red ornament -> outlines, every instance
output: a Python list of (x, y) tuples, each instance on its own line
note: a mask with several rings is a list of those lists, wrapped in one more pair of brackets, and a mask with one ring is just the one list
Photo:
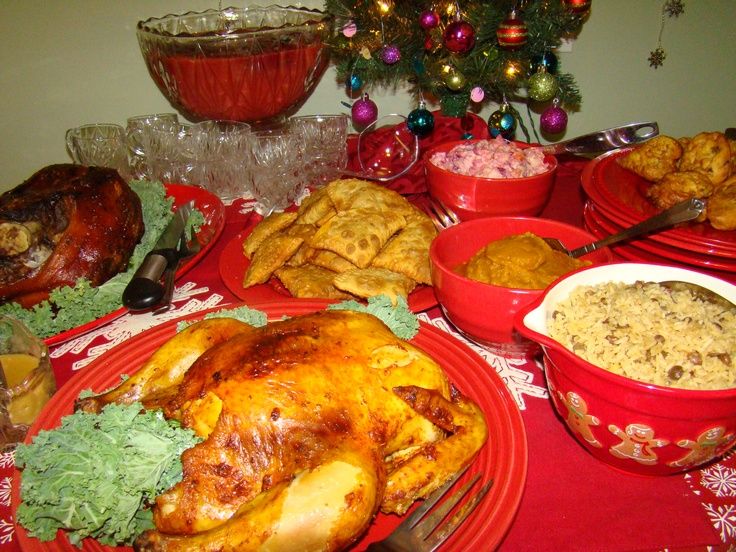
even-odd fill
[(445, 29), (443, 36), (445, 47), (453, 53), (464, 54), (472, 50), (475, 44), (475, 30), (471, 24), (465, 21), (458, 20), (449, 24)]
[(581, 15), (586, 13), (590, 10), (591, 4), (591, 0), (563, 0), (565, 7), (570, 11), (576, 14), (580, 14)]
[(526, 24), (517, 15), (516, 11), (512, 10), (508, 17), (500, 24), (496, 32), (499, 46), (507, 50), (517, 50), (526, 44), (528, 36), (528, 30)]

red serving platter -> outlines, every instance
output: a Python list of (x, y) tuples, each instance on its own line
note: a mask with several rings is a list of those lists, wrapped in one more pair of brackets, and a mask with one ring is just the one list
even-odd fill
[[(712, 269), (678, 261), (647, 251), (627, 242), (622, 243), (615, 244), (610, 247), (614, 254), (620, 258), (628, 261), (661, 264), (666, 265), (681, 266), (693, 270), (697, 270), (720, 278), (736, 284), (736, 272)], [(588, 216), (584, 216), (584, 227), (597, 236), (602, 236), (608, 234), (599, 224), (596, 220)]]
[[(644, 192), (650, 183), (635, 173), (620, 166), (617, 162), (618, 158), (628, 153), (630, 148), (606, 153), (590, 161), (585, 167), (581, 176), (583, 189), (593, 203), (610, 219), (625, 226), (630, 226), (656, 214), (659, 210), (645, 197)], [(719, 252), (723, 255), (736, 255), (736, 231), (727, 231), (715, 229), (707, 222), (701, 223), (690, 223), (659, 233), (651, 239), (668, 239), (670, 245), (688, 248), (686, 244), (694, 244), (700, 252), (712, 254)]]
[[(221, 278), (228, 289), (239, 299), (249, 304), (256, 302), (279, 301), (292, 297), (288, 290), (274, 277), (264, 284), (243, 288), (243, 279), (250, 262), (243, 253), (242, 244), (247, 236), (261, 219), (257, 217), (251, 217), (245, 229), (226, 244), (219, 258), (219, 270)], [(407, 301), (411, 311), (417, 313), (431, 309), (438, 304), (434, 291), (432, 286), (420, 285), (409, 294)], [(306, 299), (292, 299), (296, 301), (303, 301)]]
[[(174, 198), (174, 207), (179, 206), (193, 200), (197, 209), (203, 214), (205, 221), (196, 235), (202, 247), (199, 253), (182, 263), (176, 273), (176, 279), (180, 278), (201, 260), (212, 247), (223, 230), (225, 222), (225, 206), (217, 196), (202, 188), (178, 184), (165, 184), (167, 196)], [(125, 314), (129, 310), (122, 306), (113, 312), (84, 324), (49, 337), (43, 340), (47, 345), (51, 346), (60, 344), (82, 335), (107, 323)]]
[[(632, 246), (668, 259), (699, 267), (730, 272), (736, 272), (736, 256), (729, 257), (709, 255), (666, 245), (644, 237), (639, 239), (633, 239), (623, 243)], [(609, 220), (591, 204), (587, 204), (584, 209), (584, 220), (593, 224), (595, 230), (594, 235), (601, 238), (621, 231), (623, 227)]]
[[(521, 414), (513, 398), (500, 377), (480, 356), (450, 334), (422, 322), (419, 332), (411, 342), (431, 356), (440, 364), (456, 387), (480, 406), (486, 417), (489, 433), (487, 441), (461, 482), (480, 472), (482, 481), (493, 479), (494, 483), (483, 501), (444, 546), (444, 550), (491, 550), (499, 545), (514, 519), (523, 493), (527, 470), (527, 445), (526, 434)], [(141, 333), (99, 357), (77, 374), (52, 397), (29, 430), (25, 443), (30, 442), (39, 431), (52, 429), (58, 426), (62, 417), (72, 413), (74, 403), (81, 391), (87, 389), (100, 392), (119, 383), (121, 375), (134, 373), (155, 350), (174, 335), (178, 321), (200, 319), (204, 313), (199, 312), (160, 325)], [(272, 319), (309, 313), (325, 308), (328, 302), (315, 300), (299, 302), (290, 300), (250, 306), (264, 312)], [(43, 542), (29, 536), (22, 526), (16, 525), (16, 533), (21, 549), (27, 552), (78, 551), (61, 532), (53, 542)], [(403, 517), (379, 513), (368, 532), (351, 550), (362, 551), (369, 544), (385, 537), (402, 521)], [(15, 513), (20, 500), (20, 472), (16, 469), (11, 488), (11, 509)], [(117, 550), (87, 538), (84, 542), (84, 551), (95, 552)], [(120, 546), (119, 550), (131, 550)]]

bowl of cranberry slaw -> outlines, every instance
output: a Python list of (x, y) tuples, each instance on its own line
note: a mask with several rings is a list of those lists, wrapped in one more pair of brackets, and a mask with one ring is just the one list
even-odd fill
[(508, 141), (499, 136), (493, 139), (476, 139), (447, 142), (428, 150), (423, 157), (429, 193), (436, 199), (455, 211), (461, 220), (492, 216), (536, 216), (542, 211), (550, 196), (557, 167), (557, 159), (552, 155), (546, 154), (538, 147), (522, 142)]

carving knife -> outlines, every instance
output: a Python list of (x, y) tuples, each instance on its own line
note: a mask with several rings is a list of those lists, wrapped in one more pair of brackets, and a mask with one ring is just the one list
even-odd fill
[(154, 247), (147, 255), (124, 290), (122, 298), (124, 306), (131, 310), (147, 310), (159, 304), (163, 298), (165, 289), (161, 281), (161, 277), (168, 266), (174, 266), (178, 261), (178, 254), (177, 247), (193, 206), (193, 201), (178, 208)]

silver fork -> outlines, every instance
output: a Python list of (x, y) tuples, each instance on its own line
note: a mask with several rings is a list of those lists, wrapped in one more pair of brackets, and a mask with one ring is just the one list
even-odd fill
[(449, 481), (428, 496), (423, 503), (386, 538), (367, 547), (368, 552), (431, 552), (437, 550), (467, 518), (477, 506), (493, 484), (492, 479), (487, 482), (463, 505), (448, 519), (450, 512), (480, 478), (480, 473), (478, 473), (431, 512), (430, 511), (465, 472), (468, 468), (464, 468), (453, 476)]
[(460, 220), (457, 214), (451, 209), (446, 206), (440, 201), (431, 196), (428, 196), (427, 214), (428, 214), (438, 231), (460, 223)]

